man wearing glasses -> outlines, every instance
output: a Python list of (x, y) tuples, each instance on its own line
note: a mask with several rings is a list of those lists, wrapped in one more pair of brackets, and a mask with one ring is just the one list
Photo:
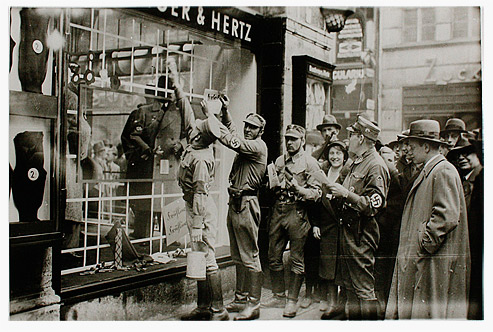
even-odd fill
[(354, 156), (354, 161), (347, 176), (342, 184), (334, 183), (328, 185), (330, 192), (338, 200), (341, 213), (340, 226), (340, 240), (341, 263), (336, 276), (336, 282), (347, 290), (347, 305), (348, 319), (353, 320), (364, 320), (377, 319), (378, 307), (374, 289), (375, 281), (373, 273), (375, 260), (374, 255), (378, 245), (380, 236), (377, 222), (375, 217), (385, 206), (390, 180), (389, 172), (385, 163), (376, 150), (375, 145), (380, 129), (366, 118), (359, 116), (356, 122), (346, 129), (349, 131), (349, 153)]
[[(269, 248), (268, 252), (270, 273), (273, 297), (269, 302), (263, 304), (264, 307), (284, 307), (283, 317), (291, 318), (296, 316), (297, 308), (297, 302), (305, 271), (304, 260), (304, 246), (310, 227), (307, 215), (306, 202), (318, 200), (321, 195), (321, 184), (313, 175), (321, 171), (317, 161), (304, 151), (305, 135), (305, 128), (293, 124), (287, 126), (285, 136), (286, 153), (276, 159), (274, 164), (269, 165), (269, 183), (276, 197), (269, 225)], [(288, 299), (286, 303), (284, 272), (282, 256), (289, 240), (290, 246), (290, 252), (289, 259), (291, 268), (288, 286)]]

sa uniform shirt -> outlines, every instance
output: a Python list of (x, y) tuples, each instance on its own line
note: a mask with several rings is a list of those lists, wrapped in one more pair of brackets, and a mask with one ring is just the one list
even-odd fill
[(248, 140), (243, 138), (238, 135), (236, 128), (228, 112), (226, 116), (223, 120), (225, 126), (221, 126), (221, 137), (219, 140), (227, 147), (238, 153), (235, 158), (233, 164), (229, 178), (230, 183), (233, 188), (244, 190), (258, 190), (261, 186), (262, 179), (266, 171), (267, 159), (267, 147), (264, 141), (259, 137), (253, 140)]
[(360, 158), (358, 158), (354, 161), (350, 169), (350, 172), (343, 182), (343, 186), (351, 191), (346, 200), (346, 204), (360, 213), (368, 217), (373, 217), (386, 206), (386, 199), (390, 182), (390, 177), (388, 169), (383, 160), (375, 149), (367, 150)]

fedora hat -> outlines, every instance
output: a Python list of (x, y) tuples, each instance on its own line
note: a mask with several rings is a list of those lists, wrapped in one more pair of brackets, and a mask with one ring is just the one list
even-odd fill
[(336, 117), (330, 114), (328, 114), (323, 117), (322, 123), (316, 126), (316, 129), (320, 131), (324, 128), (328, 126), (333, 126), (337, 128), (339, 130), (341, 129), (341, 125), (337, 123)]
[(452, 160), (457, 160), (460, 154), (468, 154), (475, 153), (482, 161), (483, 155), (483, 149), (481, 140), (477, 140), (471, 139), (469, 140), (462, 138), (457, 141), (455, 148), (454, 146), (447, 154), (447, 159)]
[(467, 132), (466, 127), (466, 126), (463, 120), (459, 118), (452, 118), (447, 120), (445, 127), (440, 133), (442, 136), (449, 132), (459, 132), (463, 133)]
[(448, 144), (440, 139), (440, 125), (438, 121), (434, 120), (426, 119), (421, 119), (423, 120), (418, 120), (411, 122), (408, 135), (404, 134), (403, 140), (404, 139), (414, 138), (418, 139), (442, 144)]
[(93, 149), (94, 153), (97, 153), (102, 151), (105, 150), (106, 146), (103, 141), (99, 141), (95, 143), (94, 142)]

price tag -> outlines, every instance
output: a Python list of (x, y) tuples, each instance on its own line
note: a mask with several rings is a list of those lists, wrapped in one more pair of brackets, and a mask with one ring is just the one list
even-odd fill
[(39, 177), (39, 171), (35, 168), (30, 168), (28, 171), (28, 176), (29, 180), (34, 181), (36, 181)]
[(35, 53), (40, 54), (43, 50), (43, 43), (39, 40), (34, 40), (32, 46), (33, 49)]

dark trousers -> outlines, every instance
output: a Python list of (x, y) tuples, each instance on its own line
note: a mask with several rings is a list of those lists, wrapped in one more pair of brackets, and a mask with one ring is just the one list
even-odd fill
[(275, 271), (279, 271), (283, 270), (283, 265), (282, 256), (288, 242), (290, 243), (290, 255), (289, 259), (292, 272), (296, 274), (304, 274), (305, 270), (304, 259), (304, 248), (307, 236), (310, 229), (310, 225), (307, 219), (304, 207), (297, 203), (282, 203), (277, 201), (274, 206), (269, 225), (269, 248), (268, 253), (270, 270)]

